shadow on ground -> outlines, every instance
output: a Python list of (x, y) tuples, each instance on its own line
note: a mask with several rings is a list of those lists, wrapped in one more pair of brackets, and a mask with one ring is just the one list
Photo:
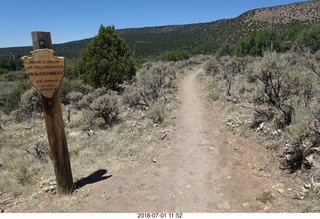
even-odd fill
[(107, 173), (107, 170), (103, 169), (99, 169), (101, 170), (98, 170), (88, 176), (77, 181), (74, 185), (75, 185), (75, 189), (78, 189), (88, 184), (92, 184), (100, 181), (105, 180), (111, 177), (112, 177), (112, 175), (106, 176), (103, 175)]

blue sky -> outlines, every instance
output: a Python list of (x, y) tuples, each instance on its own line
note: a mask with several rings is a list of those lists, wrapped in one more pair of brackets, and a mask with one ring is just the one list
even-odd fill
[(234, 18), (249, 10), (259, 8), (299, 2), (304, 0), (199, 0), (158, 0), (156, 1), (148, 0), (44, 0), (0, 0), (0, 48), (6, 47), (27, 46), (31, 46), (31, 32), (36, 31), (46, 31), (51, 33), (53, 43), (60, 43), (83, 39), (92, 37), (96, 35), (101, 24), (105, 26), (114, 25), (116, 29), (157, 26), (180, 24), (200, 23), (213, 21), (226, 18)]

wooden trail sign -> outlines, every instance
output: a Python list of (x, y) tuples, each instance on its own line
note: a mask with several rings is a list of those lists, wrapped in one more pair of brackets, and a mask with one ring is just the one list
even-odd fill
[(68, 194), (72, 192), (73, 186), (73, 181), (71, 168), (63, 120), (60, 99), (58, 94), (58, 90), (64, 75), (64, 57), (54, 57), (52, 47), (50, 32), (32, 32), (33, 48), (32, 57), (24, 56), (22, 58), (26, 72), (31, 82), (41, 94), (42, 104), (49, 143), (50, 151), (55, 173), (57, 184), (57, 190), (58, 194)]
[(25, 56), (22, 58), (24, 64), (25, 70), (31, 82), (36, 89), (44, 96), (48, 98), (52, 98), (54, 94), (59, 88), (63, 78), (64, 74), (64, 57), (57, 57), (53, 56), (53, 50), (45, 49), (40, 49), (31, 52), (32, 57)]

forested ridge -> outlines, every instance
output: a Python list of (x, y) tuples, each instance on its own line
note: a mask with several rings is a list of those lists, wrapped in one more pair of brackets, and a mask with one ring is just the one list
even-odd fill
[[(273, 35), (280, 35), (286, 32), (290, 28), (298, 26), (303, 27), (318, 23), (320, 20), (320, 1), (309, 1), (266, 8), (257, 9), (246, 12), (235, 18), (230, 19), (226, 19), (205, 23), (201, 23), (182, 25), (176, 25), (152, 27), (122, 29), (116, 30), (119, 35), (125, 39), (129, 46), (133, 57), (139, 59), (144, 58), (157, 57), (169, 51), (183, 50), (193, 55), (198, 54), (210, 54), (214, 53), (234, 47), (251, 34), (258, 32), (272, 33)], [(82, 52), (85, 47), (93, 38), (76, 41), (68, 42), (60, 44), (55, 44), (54, 47), (56, 54), (64, 56), (68, 58), (76, 59), (80, 57)], [(29, 54), (32, 49), (30, 45), (25, 47), (0, 48), (0, 57), (5, 58), (18, 58), (24, 55)], [(288, 42), (294, 38), (286, 38)]]

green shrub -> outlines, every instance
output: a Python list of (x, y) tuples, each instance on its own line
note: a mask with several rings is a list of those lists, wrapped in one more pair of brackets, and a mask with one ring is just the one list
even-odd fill
[(96, 117), (98, 117), (103, 118), (104, 122), (104, 124), (108, 125), (112, 125), (112, 124), (116, 119), (120, 111), (119, 105), (118, 104), (118, 100), (119, 98), (116, 92), (108, 91), (107, 93), (102, 96), (98, 97), (98, 98), (93, 100), (92, 104), (90, 104), (90, 109), (92, 109), (95, 113)]
[(67, 96), (69, 93), (74, 92), (80, 92), (84, 94), (86, 94), (91, 91), (93, 90), (93, 88), (89, 86), (83, 84), (81, 80), (70, 80), (66, 78), (64, 78), (59, 89), (60, 98), (62, 103), (65, 104), (69, 104), (70, 102), (69, 98)]
[(76, 108), (76, 109), (81, 110), (81, 108), (79, 104), (79, 102), (83, 97), (84, 96), (83, 93), (74, 91), (73, 91), (69, 93), (68, 93), (66, 97), (67, 98), (69, 103)]
[(234, 52), (234, 46), (228, 43), (224, 43), (226, 44), (221, 45), (219, 49), (216, 54), (217, 59), (218, 58), (224, 56), (232, 56)]
[(124, 85), (125, 90), (123, 94), (123, 99), (124, 103), (132, 107), (145, 108), (152, 105), (154, 103), (160, 98), (165, 98), (165, 94), (169, 92), (174, 86), (173, 82), (176, 77), (176, 73), (174, 69), (170, 67), (170, 65), (161, 62), (151, 64), (149, 63), (145, 64), (141, 70), (136, 74), (135, 82), (130, 85)]
[(187, 52), (183, 50), (179, 50), (177, 51), (171, 51), (164, 54), (162, 60), (165, 61), (172, 61), (176, 62), (178, 61), (185, 60), (189, 59), (191, 55)]
[(311, 52), (305, 53), (303, 53), (303, 62), (306, 67), (312, 72), (316, 74), (316, 75), (320, 77), (320, 50), (314, 54), (309, 53)]
[(80, 122), (79, 120), (79, 126), (83, 131), (94, 130), (96, 128), (95, 121), (95, 114), (92, 110), (86, 109), (82, 109), (83, 116), (81, 120)]
[(165, 106), (166, 106), (164, 101), (158, 100), (160, 101), (158, 101), (150, 106), (147, 112), (148, 119), (149, 117), (154, 123), (159, 124), (163, 122), (165, 118)]
[(78, 62), (77, 67), (81, 78), (84, 82), (93, 86), (98, 87), (104, 86), (108, 89), (118, 89), (120, 84), (124, 83), (126, 81), (130, 81), (134, 77), (136, 70), (130, 56), (130, 51), (128, 46), (122, 38), (118, 36), (113, 26), (105, 27), (101, 24), (98, 35), (92, 39), (92, 40), (83, 51), (81, 60)]
[(32, 87), (21, 95), (20, 103), (19, 105), (19, 109), (15, 110), (16, 119), (19, 121), (23, 121), (27, 119), (31, 118), (33, 113), (37, 113), (42, 112), (42, 106), (41, 97), (39, 91), (36, 90), (36, 88)]
[(312, 53), (316, 53), (320, 48), (320, 25), (318, 24), (316, 24), (304, 29), (300, 34), (297, 40), (297, 44), (298, 44), (301, 50), (306, 52), (308, 51)]
[(3, 75), (5, 81), (18, 81), (24, 78), (26, 78), (26, 74), (24, 72), (18, 71), (10, 71), (12, 72), (8, 72), (8, 73)]
[(294, 112), (292, 124), (285, 129), (284, 136), (287, 139), (291, 141), (289, 142), (295, 142), (301, 144), (305, 137), (309, 135), (312, 132), (314, 120), (315, 118), (311, 108), (307, 106), (301, 105), (299, 106), (295, 106), (295, 110)]
[(292, 117), (294, 110), (293, 106), (302, 99), (301, 97), (306, 87), (306, 82), (304, 78), (304, 75), (299, 73), (300, 67), (296, 64), (288, 62), (287, 57), (279, 55), (275, 53), (265, 53), (264, 57), (258, 62), (256, 62), (248, 72), (248, 80), (256, 85), (256, 90), (254, 100), (257, 104), (267, 104), (274, 108), (268, 112), (273, 112), (273, 115), (266, 116), (270, 119), (272, 118), (276, 127), (282, 129), (289, 125), (292, 121)]
[(7, 113), (13, 112), (11, 111), (18, 109), (20, 102), (21, 96), (26, 90), (30, 89), (31, 85), (27, 80), (23, 80), (19, 82), (9, 91), (8, 95), (5, 100), (3, 110)]
[(75, 64), (71, 62), (66, 62), (65, 71), (64, 76), (67, 78), (71, 80), (73, 80), (78, 78), (78, 71)]
[(252, 33), (246, 38), (239, 43), (236, 48), (236, 55), (238, 56), (242, 56), (242, 57), (247, 55), (254, 56), (263, 56), (263, 53), (267, 51), (281, 51), (281, 45), (280, 41), (279, 36), (275, 35), (271, 33), (263, 32), (255, 32), (253, 33)]
[(6, 74), (10, 71), (9, 70), (1, 68), (0, 69), (0, 75)]
[(116, 121), (118, 116), (120, 112), (120, 103), (119, 99), (120, 97), (115, 91), (107, 90), (103, 86), (102, 88), (98, 88), (84, 95), (80, 92), (72, 92), (68, 94), (68, 98), (72, 105), (74, 105), (77, 109), (81, 110), (83, 114), (81, 122), (78, 125), (84, 130), (89, 130), (89, 129), (93, 130), (98, 127), (104, 127), (107, 125), (112, 125), (114, 121)]
[(102, 96), (108, 93), (107, 92), (106, 88), (102, 87), (103, 88), (98, 88), (93, 90), (82, 97), (78, 102), (80, 108), (84, 108), (88, 109), (90, 108), (90, 104), (95, 100), (101, 96)]
[(10, 71), (17, 71), (21, 70), (23, 66), (22, 61), (21, 59), (9, 59), (1, 58), (0, 61), (0, 69), (6, 69)]
[(219, 62), (218, 62), (216, 58), (212, 58), (210, 59), (205, 63), (204, 68), (206, 74), (214, 77), (217, 74), (219, 74), (221, 66)]

